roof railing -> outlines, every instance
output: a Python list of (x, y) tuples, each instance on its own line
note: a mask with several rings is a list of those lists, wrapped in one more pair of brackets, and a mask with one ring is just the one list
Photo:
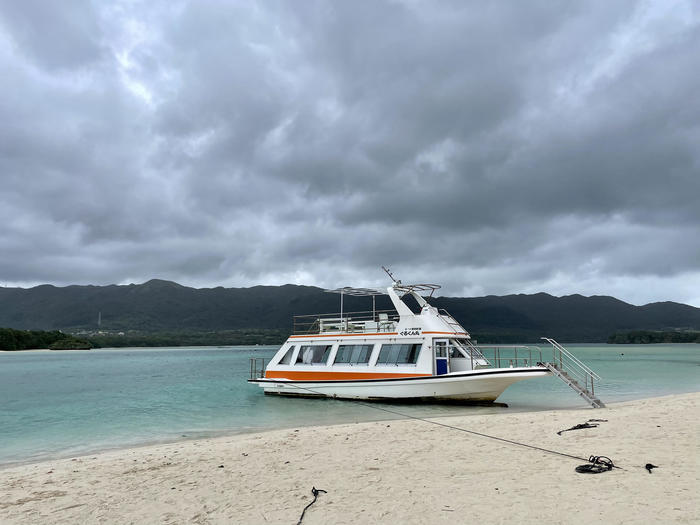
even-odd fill
[(394, 310), (375, 310), (371, 311), (303, 315), (298, 315), (293, 317), (293, 335), (308, 335), (330, 333), (379, 333), (390, 332), (394, 330), (399, 320), (399, 314)]
[(456, 320), (454, 318), (447, 310), (443, 309), (439, 309), (438, 312), (445, 322), (453, 329), (458, 332), (462, 332), (462, 331), (466, 332), (466, 329)]

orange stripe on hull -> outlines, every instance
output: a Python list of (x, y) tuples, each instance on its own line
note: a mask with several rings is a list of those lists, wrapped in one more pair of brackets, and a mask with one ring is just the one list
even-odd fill
[(265, 378), (276, 378), (292, 380), (344, 380), (367, 379), (384, 379), (428, 376), (431, 374), (390, 373), (334, 372), (296, 371), (266, 371)]

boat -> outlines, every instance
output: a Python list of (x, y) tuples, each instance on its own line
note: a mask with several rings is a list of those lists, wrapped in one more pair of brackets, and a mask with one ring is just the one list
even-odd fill
[[(262, 388), (265, 394), (307, 397), (327, 397), (343, 399), (389, 401), (425, 401), (471, 403), (494, 403), (507, 387), (519, 381), (555, 375), (561, 378), (594, 406), (604, 406), (594, 395), (593, 381), (600, 378), (554, 340), (545, 338), (552, 348), (551, 358), (545, 361), (541, 347), (508, 345), (490, 346), (477, 345), (467, 330), (447, 311), (431, 306), (429, 301), (440, 286), (435, 284), (404, 284), (385, 269), (394, 282), (385, 289), (359, 288), (346, 287), (325, 291), (340, 294), (340, 313), (294, 316), (294, 331), (267, 364), (260, 358), (251, 358), (251, 375), (249, 382)], [(372, 299), (372, 309), (364, 312), (343, 312), (344, 296), (365, 296)], [(375, 310), (377, 295), (387, 295), (395, 310)]]

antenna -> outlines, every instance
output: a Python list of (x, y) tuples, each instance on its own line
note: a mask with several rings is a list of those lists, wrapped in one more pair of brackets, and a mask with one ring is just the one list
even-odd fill
[(382, 265), (382, 269), (386, 272), (395, 284), (401, 284), (401, 281), (394, 278), (394, 277), (390, 270)]

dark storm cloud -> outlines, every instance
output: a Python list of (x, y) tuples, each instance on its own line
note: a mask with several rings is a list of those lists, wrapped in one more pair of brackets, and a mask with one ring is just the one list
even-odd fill
[(155, 276), (205, 286), (295, 282), (332, 286), (383, 284), (380, 264), (392, 265), (404, 280), (438, 280), (449, 294), (536, 292), (610, 294), (635, 302), (669, 299), (700, 303), (700, 213), (696, 201), (700, 191), (699, 15), (692, 2), (667, 5), (642, 2), (580, 3), (363, 2), (359, 3), (279, 2), (230, 4), (182, 1), (173, 3), (1, 3), (0, 13), (0, 175), (2, 182), (0, 281), (12, 283), (139, 282)]

